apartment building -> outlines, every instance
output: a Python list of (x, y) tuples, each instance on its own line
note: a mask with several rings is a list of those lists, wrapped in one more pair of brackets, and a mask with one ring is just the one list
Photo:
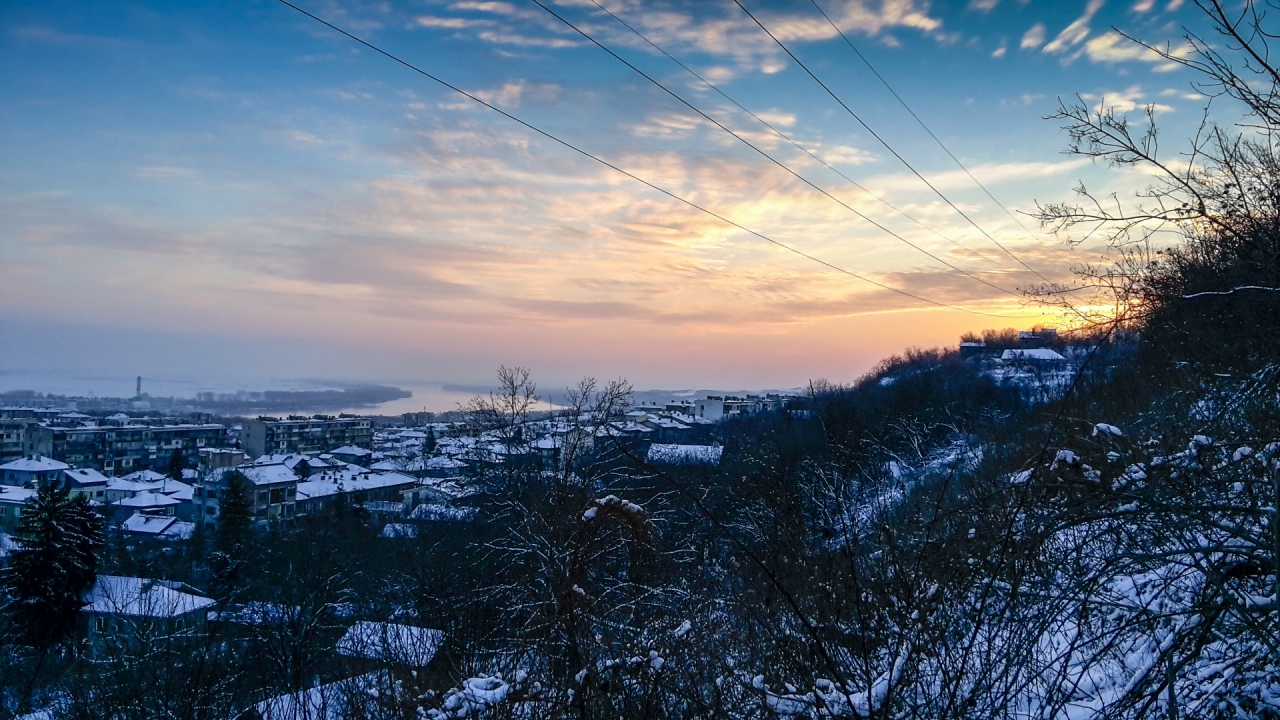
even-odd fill
[(316, 415), (311, 417), (291, 416), (283, 420), (277, 418), (263, 417), (246, 421), (243, 425), (241, 437), (242, 447), (251, 458), (269, 454), (313, 453), (326, 452), (345, 446), (373, 448), (373, 429), (370, 419), (351, 416), (333, 416)]
[(100, 427), (48, 427), (32, 425), (27, 426), (28, 445), (41, 453), (78, 467), (94, 468), (111, 475), (120, 475), (148, 468), (166, 467), (175, 450), (180, 451), (188, 467), (196, 467), (200, 460), (200, 449), (208, 447), (220, 447), (226, 444), (227, 428), (218, 424), (178, 424), (174, 425), (131, 425)]

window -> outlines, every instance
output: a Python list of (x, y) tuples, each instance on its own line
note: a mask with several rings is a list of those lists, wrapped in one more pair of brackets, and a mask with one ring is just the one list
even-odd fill
[(270, 491), (270, 502), (273, 504), (283, 503), (285, 499), (285, 492), (284, 488), (277, 488)]
[(99, 632), (104, 632), (107, 630), (108, 624), (107, 618), (99, 616), (94, 619), (95, 623), (95, 629)]

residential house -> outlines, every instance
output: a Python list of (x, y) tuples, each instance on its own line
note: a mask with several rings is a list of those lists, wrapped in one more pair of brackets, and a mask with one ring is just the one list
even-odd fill
[(346, 463), (364, 466), (369, 464), (374, 455), (370, 450), (352, 445), (348, 445), (329, 451), (334, 458)]
[(111, 479), (96, 470), (89, 468), (70, 468), (63, 471), (64, 480), (69, 487), (72, 496), (82, 496), (92, 501), (106, 503), (106, 488)]
[(310, 478), (297, 484), (297, 514), (302, 515), (318, 513), (343, 495), (352, 504), (388, 503), (392, 504), (372, 506), (384, 512), (401, 511), (403, 504), (403, 492), (419, 487), (420, 481), (414, 477), (394, 472), (356, 474), (333, 471), (329, 471)]
[(152, 579), (103, 575), (98, 577), (94, 585), (83, 597), (84, 606), (81, 611), (87, 622), (88, 655), (90, 659), (106, 659), (116, 651), (139, 643), (144, 644), (150, 638), (164, 638), (167, 643), (181, 636), (196, 638), (205, 631), (208, 611), (216, 604), (213, 600), (202, 596), (195, 590), (181, 583)]
[(37, 491), (33, 489), (0, 485), (0, 531), (11, 532), (19, 525), (25, 504), (29, 499), (35, 496)]
[(298, 479), (293, 470), (283, 464), (242, 467), (240, 471), (254, 487), (254, 522), (260, 524), (272, 521), (293, 519), (296, 508)]
[(241, 714), (242, 720), (349, 720), (353, 718), (370, 718), (395, 717), (400, 708), (386, 706), (394, 701), (397, 682), (390, 673), (380, 670), (373, 672), (319, 685), (264, 700)]
[(1033, 348), (1031, 349), (1009, 349), (1002, 352), (1001, 361), (1007, 364), (1021, 364), (1040, 365), (1066, 363), (1066, 358), (1056, 351), (1048, 348)]
[(335, 649), (339, 655), (369, 661), (372, 667), (378, 668), (390, 665), (411, 668), (422, 668), (429, 665), (444, 641), (444, 633), (438, 630), (391, 623), (360, 621), (351, 626), (336, 644)]
[(61, 482), (63, 472), (71, 467), (67, 464), (49, 457), (41, 456), (26, 456), (0, 466), (0, 484), (18, 487), (38, 487), (41, 482)]
[(190, 539), (195, 531), (195, 523), (183, 521), (172, 515), (158, 514), (150, 514), (144, 511), (133, 514), (121, 524), (121, 530), (128, 534), (138, 536), (149, 537), (160, 540), (181, 540)]

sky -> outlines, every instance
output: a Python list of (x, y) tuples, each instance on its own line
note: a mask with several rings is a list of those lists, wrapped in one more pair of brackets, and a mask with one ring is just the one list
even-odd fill
[[(1025, 303), (1021, 291), (1100, 257), (1097, 242), (1047, 234), (1027, 215), (1038, 203), (1072, 200), (1072, 186), (1129, 197), (1151, 178), (1063, 154), (1067, 138), (1050, 116), (1062, 98), (1132, 113), (1153, 103), (1171, 154), (1192, 131), (1205, 103), (1188, 74), (1118, 36), (1116, 27), (1155, 43), (1180, 40), (1184, 25), (1202, 31), (1195, 6), (1181, 1), (816, 0), (853, 45), (852, 49), (809, 0), (742, 2), (835, 95), (835, 100), (733, 1), (567, 0), (460, 1), (370, 2), (294, 0), (299, 7), (617, 168), (590, 159), (277, 2), (9, 2), (0, 12), (0, 388), (128, 395), (135, 375), (194, 389), (255, 389), (312, 383), (383, 382), (409, 387), (486, 383), (499, 364), (527, 366), (544, 386), (561, 387), (582, 376), (625, 377), (641, 388), (787, 388), (819, 378), (848, 383), (891, 352), (954, 343), (963, 331), (1060, 323), (1047, 308)], [(860, 53), (966, 170), (904, 108), (853, 49)], [(630, 68), (549, 12), (557, 14), (637, 68)], [(700, 115), (635, 70), (640, 70), (714, 121)], [(967, 173), (977, 178), (1012, 215), (993, 202)]]

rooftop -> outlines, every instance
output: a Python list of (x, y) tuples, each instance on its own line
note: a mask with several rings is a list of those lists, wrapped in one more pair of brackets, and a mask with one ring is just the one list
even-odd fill
[(44, 456), (23, 457), (0, 466), (0, 471), (38, 472), (51, 471), (60, 471), (70, 469), (70, 465)]
[(442, 631), (398, 624), (362, 621), (354, 624), (337, 643), (336, 651), (343, 655), (391, 662), (414, 667), (422, 667), (428, 665), (443, 642), (444, 636)]
[(85, 612), (143, 617), (178, 617), (211, 607), (215, 604), (214, 600), (179, 590), (180, 584), (165, 581), (142, 578), (103, 575), (98, 577), (94, 585), (82, 598)]

